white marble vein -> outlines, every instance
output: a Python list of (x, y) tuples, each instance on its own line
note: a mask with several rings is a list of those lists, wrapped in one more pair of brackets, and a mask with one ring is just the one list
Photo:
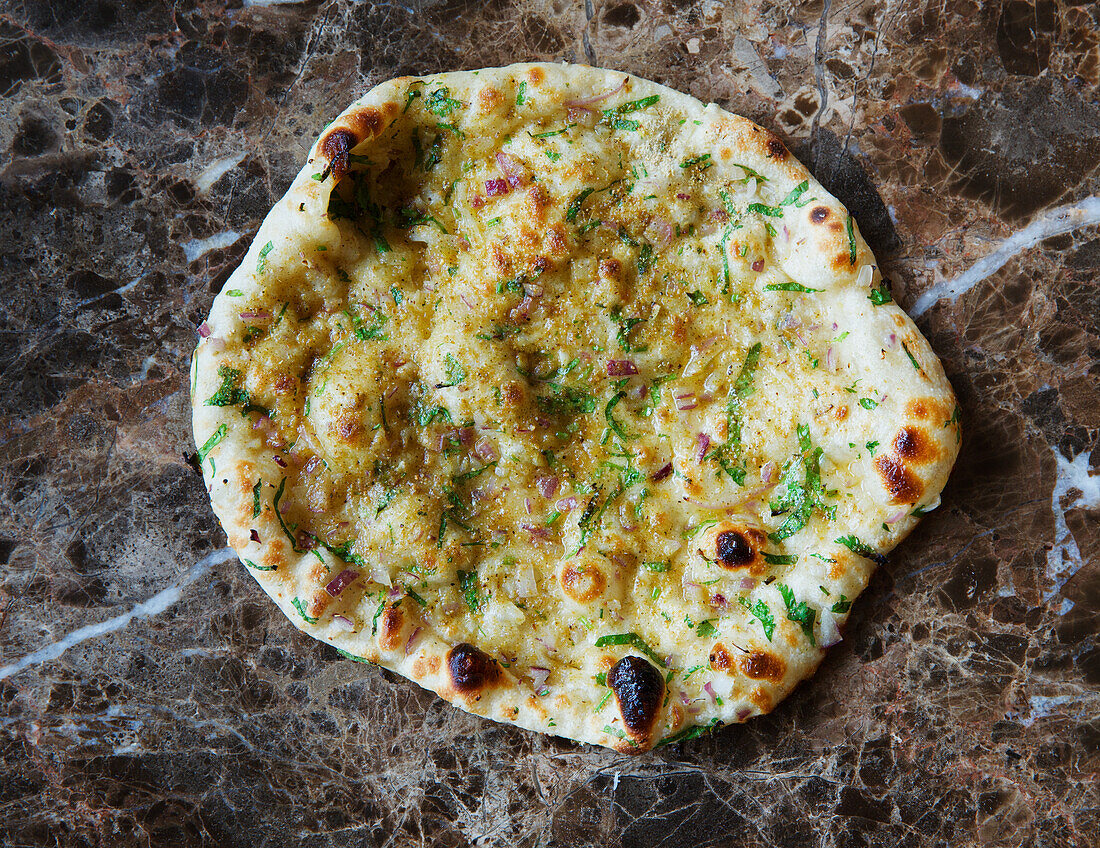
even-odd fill
[[(1066, 511), (1077, 508), (1100, 508), (1100, 472), (1094, 472), (1089, 463), (1089, 452), (1083, 451), (1070, 460), (1055, 449), (1057, 476), (1052, 495), (1052, 509), (1055, 525), (1054, 543), (1047, 555), (1047, 574), (1050, 584), (1043, 597), (1048, 601), (1058, 594), (1064, 585), (1083, 566), (1083, 559), (1078, 545), (1066, 522)], [(1073, 490), (1081, 493), (1065, 505), (1061, 501)]]
[(71, 647), (98, 636), (124, 628), (135, 618), (148, 618), (163, 612), (172, 606), (180, 599), (183, 589), (200, 577), (213, 567), (236, 559), (236, 552), (228, 547), (208, 554), (193, 565), (179, 582), (163, 590), (147, 600), (134, 606), (130, 611), (98, 623), (79, 628), (57, 641), (30, 654), (0, 669), (0, 680), (16, 674), (31, 666), (57, 658)]
[(922, 294), (908, 310), (911, 316), (919, 317), (941, 299), (953, 301), (996, 272), (1013, 257), (1046, 239), (1088, 226), (1100, 224), (1100, 196), (1087, 198), (1077, 203), (1050, 209), (1035, 218), (1025, 227), (1007, 238), (995, 249), (954, 279), (938, 282)]
[(211, 250), (229, 247), (241, 238), (241, 234), (234, 230), (228, 230), (202, 239), (194, 239), (186, 242), (182, 245), (187, 263), (192, 262)]

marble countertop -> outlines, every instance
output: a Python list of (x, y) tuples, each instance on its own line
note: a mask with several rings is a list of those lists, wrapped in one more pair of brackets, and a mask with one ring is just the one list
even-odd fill
[[(1100, 274), (1100, 6), (1075, 0), (791, 2), (784, 0), (510, 0), (406, 3), (10, 0), (0, 7), (0, 843), (12, 846), (860, 846), (1090, 846), (1100, 832)], [(843, 643), (773, 715), (635, 759), (502, 726), (459, 712), (392, 673), (352, 663), (294, 630), (231, 557), (193, 465), (186, 382), (196, 327), (323, 125), (359, 94), (386, 77), (535, 59), (586, 61), (652, 78), (750, 117), (779, 134), (855, 215), (904, 305), (942, 358), (963, 406), (963, 452), (942, 500), (860, 597)]]

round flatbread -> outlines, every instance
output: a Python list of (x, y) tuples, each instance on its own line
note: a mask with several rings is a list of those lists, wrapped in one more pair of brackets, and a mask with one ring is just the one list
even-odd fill
[(529, 64), (384, 82), (328, 125), (287, 194), (268, 215), (242, 264), (217, 296), (193, 360), (193, 425), (214, 509), (245, 566), (295, 625), (350, 657), (390, 668), (473, 714), (632, 753), (767, 712), (817, 667), (877, 563), (937, 501), (958, 450), (958, 410), (941, 364), (885, 286), (855, 222), (771, 133), (716, 106), (623, 73), (573, 65)]

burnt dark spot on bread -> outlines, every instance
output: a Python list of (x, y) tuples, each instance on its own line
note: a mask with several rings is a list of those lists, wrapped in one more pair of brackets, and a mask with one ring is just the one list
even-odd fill
[(718, 534), (716, 538), (716, 550), (720, 564), (728, 568), (735, 568), (751, 564), (755, 557), (756, 553), (750, 542), (743, 533), (735, 530), (728, 530)]
[(906, 426), (899, 431), (895, 437), (893, 443), (893, 451), (899, 458), (919, 463), (927, 463), (936, 457), (936, 446), (920, 428), (913, 426)]
[(659, 670), (643, 658), (634, 655), (624, 657), (615, 664), (607, 674), (607, 683), (614, 693), (625, 726), (636, 740), (645, 740), (650, 736), (658, 715), (664, 694), (665, 685), (663, 677)]
[(785, 661), (780, 657), (765, 651), (755, 651), (740, 659), (740, 666), (743, 673), (751, 679), (762, 679), (777, 683), (783, 680), (786, 669)]
[(789, 154), (783, 143), (778, 138), (772, 137), (767, 143), (767, 157), (781, 160), (786, 159)]
[(349, 165), (349, 153), (360, 141), (349, 129), (339, 128), (329, 133), (322, 141), (320, 150), (322, 154), (329, 163), (329, 168), (336, 179), (338, 179), (347, 173)]
[(826, 221), (830, 213), (828, 208), (824, 206), (818, 206), (811, 210), (810, 217), (812, 222), (820, 224)]
[(708, 657), (711, 669), (715, 671), (729, 671), (733, 665), (733, 659), (726, 648), (722, 643), (716, 643), (712, 649)]
[(500, 669), (496, 662), (484, 652), (467, 643), (460, 643), (452, 648), (447, 654), (447, 664), (452, 684), (457, 692), (464, 694), (477, 694), (495, 684), (500, 676)]
[(923, 491), (923, 483), (904, 463), (889, 455), (881, 455), (875, 458), (874, 465), (886, 488), (892, 496), (894, 503), (916, 503)]

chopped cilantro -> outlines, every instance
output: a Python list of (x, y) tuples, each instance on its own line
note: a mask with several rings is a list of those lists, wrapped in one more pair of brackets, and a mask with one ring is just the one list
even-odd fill
[(526, 101), (526, 90), (527, 86), (526, 81), (521, 81), (517, 89), (516, 106), (523, 106)]
[(457, 108), (461, 107), (461, 102), (450, 97), (450, 90), (446, 87), (441, 87), (429, 93), (425, 99), (425, 106), (429, 111), (438, 116), (443, 117), (448, 115)]
[(860, 398), (858, 402), (860, 406), (868, 410), (873, 410), (877, 408), (878, 404), (874, 399), (864, 397), (866, 398)]
[(479, 594), (479, 585), (476, 572), (459, 570), (457, 573), (460, 583), (460, 589), (467, 605), (471, 612), (478, 613), (482, 608), (484, 603), (488, 601), (488, 596), (482, 597)]
[(905, 353), (914, 368), (918, 371), (923, 373), (923, 370), (913, 355), (908, 348), (905, 342), (902, 342), (902, 346)]
[(222, 380), (222, 384), (214, 395), (205, 401), (205, 405), (223, 407), (249, 403), (249, 397), (248, 392), (238, 385), (242, 377), (241, 371), (222, 364), (218, 370), (218, 375)]
[(648, 242), (641, 245), (637, 261), (637, 274), (642, 275), (649, 271), (655, 261), (652, 247)]
[(627, 433), (619, 422), (615, 420), (612, 414), (613, 409), (625, 396), (625, 392), (619, 391), (609, 400), (605, 408), (605, 416), (609, 428), (621, 439), (625, 441), (637, 438)]
[(758, 599), (755, 604), (750, 604), (747, 598), (742, 596), (738, 599), (740, 604), (746, 608), (755, 617), (760, 621), (764, 634), (769, 641), (771, 642), (775, 626), (775, 621), (770, 609), (764, 600)]
[(399, 305), (403, 302), (404, 296), (401, 290), (396, 287), (398, 286), (394, 285), (390, 287), (390, 292), (394, 300), (395, 305)]
[(353, 661), (373, 665), (374, 663), (364, 657), (352, 654), (340, 648), (336, 648), (337, 652), (342, 656)]
[(249, 567), (255, 570), (260, 571), (274, 571), (277, 567), (273, 565), (271, 566), (261, 566), (248, 559), (243, 559), (244, 563)]
[(718, 635), (718, 630), (713, 623), (714, 619), (709, 619), (701, 622), (696, 626), (695, 631), (697, 637), (702, 638), (712, 638)]
[(751, 203), (746, 207), (746, 211), (750, 213), (755, 213), (766, 216), (779, 217), (783, 217), (783, 211), (780, 207), (772, 206), (760, 203)]
[(612, 634), (599, 637), (595, 642), (595, 647), (626, 645), (632, 647), (641, 652), (664, 669), (668, 666), (645, 641), (634, 632), (620, 634)]
[(788, 513), (787, 519), (777, 530), (769, 534), (769, 539), (778, 542), (788, 538), (804, 528), (815, 508), (829, 512), (823, 500), (825, 494), (820, 475), (820, 460), (823, 450), (812, 446), (807, 425), (801, 423), (797, 429), (800, 451), (788, 465), (777, 489), (778, 493), (769, 504), (774, 515)]
[(851, 605), (851, 601), (842, 593), (839, 601), (832, 605), (831, 612), (841, 614), (849, 612)]
[(388, 320), (388, 316), (377, 310), (372, 310), (371, 322), (366, 324), (356, 315), (350, 312), (353, 324), (355, 336), (361, 340), (378, 340), (385, 341), (389, 337), (382, 331)]
[(439, 388), (450, 387), (458, 385), (464, 381), (467, 376), (467, 372), (454, 356), (448, 353), (445, 357), (446, 367), (446, 377), (448, 382), (440, 385)]
[(616, 334), (616, 339), (621, 350), (626, 353), (643, 352), (648, 349), (644, 346), (637, 346), (632, 344), (629, 339), (629, 335), (633, 328), (644, 321), (646, 319), (640, 318), (627, 318), (622, 316), (621, 308), (617, 306), (610, 313), (611, 318), (620, 326)]
[(701, 306), (708, 305), (709, 301), (705, 295), (698, 290), (687, 293), (687, 296), (694, 306)]
[(714, 717), (708, 725), (697, 725), (689, 727), (663, 739), (657, 743), (655, 747), (659, 747), (678, 743), (694, 739), (710, 733), (720, 725), (720, 718)]
[(253, 488), (253, 519), (257, 518), (260, 514), (261, 510), (260, 496), (260, 492), (263, 480), (259, 478)]
[(442, 406), (428, 407), (418, 403), (414, 408), (415, 419), (420, 427), (427, 427), (437, 419), (443, 420), (450, 424), (454, 424), (448, 409)]
[(222, 423), (199, 449), (197, 454), (198, 462), (200, 466), (212, 449), (226, 436), (227, 430), (227, 425)]
[(871, 289), (868, 298), (874, 305), (882, 305), (892, 301), (892, 295), (885, 281), (879, 287)]
[(805, 601), (796, 603), (793, 591), (787, 586), (783, 584), (776, 584), (787, 608), (787, 619), (799, 624), (811, 644), (816, 646), (813, 630), (816, 614), (816, 610), (808, 606)]
[(881, 565), (887, 561), (884, 555), (878, 553), (871, 547), (854, 535), (848, 535), (837, 538), (835, 542), (845, 546), (858, 555), (868, 558)]
[(849, 215), (846, 222), (846, 228), (849, 245), (849, 264), (855, 266), (857, 255), (854, 233), (853, 217)]
[(808, 181), (804, 180), (789, 192), (779, 205), (784, 206), (795, 204), (804, 192), (808, 190)]
[(423, 607), (427, 607), (427, 602), (418, 594), (407, 586), (405, 590), (407, 595), (413, 599), (419, 606)]
[(679, 166), (682, 169), (686, 169), (694, 165), (706, 162), (709, 163), (704, 166), (704, 170), (714, 164), (707, 161), (711, 159), (711, 154), (707, 153), (697, 157), (690, 158), (680, 163)]
[(302, 551), (297, 544), (297, 540), (286, 523), (280, 510), (280, 501), (283, 496), (285, 488), (286, 477), (283, 477), (273, 497), (273, 502), (275, 514), (285, 534), (290, 541), (294, 552), (302, 553)]
[(610, 698), (612, 694), (610, 688), (604, 695), (600, 701), (594, 709), (593, 713), (597, 713), (600, 711)]
[(272, 241), (269, 240), (261, 249), (259, 252), (256, 270), (256, 274), (264, 274), (266, 267), (266, 256), (270, 253), (274, 246)]
[(761, 182), (767, 182), (768, 178), (752, 168), (737, 162), (731, 164), (733, 164), (742, 169), (746, 173), (746, 177), (742, 181), (746, 181), (751, 178), (754, 178)]
[(757, 342), (749, 349), (733, 386), (733, 392), (738, 401), (751, 396), (755, 390), (753, 383), (754, 375), (762, 350), (762, 343)]
[(820, 289), (810, 288), (795, 282), (786, 282), (788, 283), (768, 284), (763, 289), (767, 291), (784, 291), (802, 293), (814, 293), (824, 291)]
[(865, 446), (871, 456), (873, 456), (876, 448), (880, 445), (879, 441), (875, 440), (866, 442)]
[(586, 188), (579, 192), (572, 200), (567, 208), (566, 219), (568, 223), (574, 223), (585, 199), (592, 194), (595, 190), (594, 188)]
[(531, 138), (536, 139), (541, 139), (558, 136), (567, 132), (567, 130), (577, 125), (574, 122), (556, 130), (552, 130), (534, 134), (528, 133)]
[(646, 569), (652, 572), (659, 573), (667, 572), (669, 568), (669, 564), (667, 562), (655, 561), (643, 561), (642, 566)]
[(772, 565), (794, 565), (797, 561), (797, 555), (784, 555), (764, 552), (763, 557), (766, 563)]
[(319, 620), (315, 617), (311, 617), (307, 614), (305, 606), (299, 597), (295, 596), (292, 600), (292, 604), (302, 617), (306, 621), (311, 624), (315, 624)]

